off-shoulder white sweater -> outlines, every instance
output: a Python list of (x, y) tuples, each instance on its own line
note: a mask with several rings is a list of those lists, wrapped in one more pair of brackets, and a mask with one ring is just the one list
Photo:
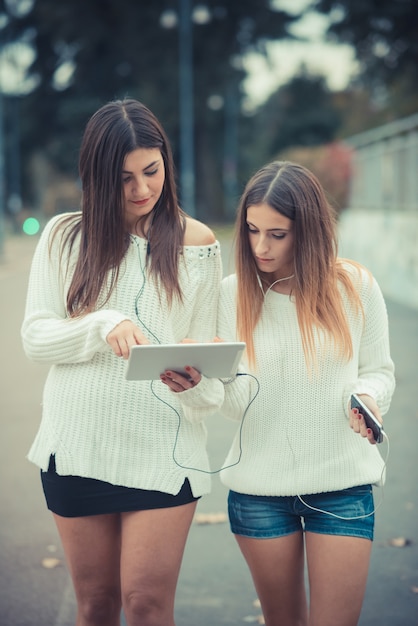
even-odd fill
[[(384, 463), (377, 447), (372, 445), (348, 426), (348, 406), (351, 393), (365, 393), (376, 399), (383, 415), (388, 411), (395, 384), (393, 363), (390, 356), (386, 307), (379, 286), (366, 271), (362, 271), (358, 287), (364, 310), (364, 319), (344, 298), (353, 344), (354, 356), (349, 362), (335, 355), (325, 345), (320, 333), (316, 334), (316, 349), (319, 367), (318, 374), (309, 373), (305, 362), (294, 301), (289, 296), (270, 291), (266, 297), (262, 318), (255, 330), (254, 338), (258, 367), (253, 373), (244, 362), (242, 370), (256, 377), (240, 376), (224, 387), (224, 400), (221, 410), (225, 416), (240, 422), (221, 474), (221, 481), (232, 490), (246, 494), (279, 496), (308, 494), (338, 490), (368, 483), (379, 484), (384, 478)], [(228, 341), (236, 341), (236, 275), (224, 278), (221, 287), (218, 335)], [(210, 411), (211, 398), (208, 390), (198, 393), (198, 387), (182, 393), (185, 410), (203, 415)], [(212, 393), (219, 393), (220, 380), (212, 383)]]
[[(178, 273), (184, 297), (182, 304), (175, 300), (170, 310), (164, 297), (160, 301), (153, 282), (146, 276), (145, 267), (147, 241), (133, 235), (122, 265), (117, 286), (108, 302), (97, 310), (80, 318), (70, 319), (66, 313), (66, 296), (72, 273), (65, 274), (66, 265), (59, 262), (59, 236), (49, 252), (50, 233), (61, 218), (56, 216), (47, 224), (39, 242), (32, 262), (22, 334), (24, 350), (31, 360), (52, 364), (44, 387), (41, 424), (28, 455), (29, 459), (43, 469), (47, 469), (50, 455), (55, 454), (58, 474), (92, 477), (115, 484), (177, 494), (187, 476), (195, 497), (210, 491), (210, 478), (208, 474), (187, 469), (179, 466), (209, 469), (206, 448), (206, 429), (199, 415), (185, 419), (179, 400), (159, 381), (129, 381), (125, 379), (126, 361), (115, 356), (106, 340), (107, 334), (121, 321), (129, 319), (138, 325), (152, 343), (177, 343), (187, 336), (202, 341), (212, 340), (216, 331), (216, 317), (219, 286), (222, 274), (219, 244), (183, 247)], [(70, 268), (74, 266), (77, 254), (76, 248), (70, 260)], [(219, 405), (219, 395), (214, 402)]]

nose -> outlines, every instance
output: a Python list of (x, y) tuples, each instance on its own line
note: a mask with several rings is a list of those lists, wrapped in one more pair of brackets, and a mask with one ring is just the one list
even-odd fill
[(254, 251), (256, 255), (256, 256), (263, 257), (263, 255), (266, 255), (269, 249), (268, 241), (266, 236), (261, 233), (259, 233), (254, 247)]
[(147, 195), (148, 191), (148, 185), (147, 181), (144, 177), (140, 176), (133, 179), (132, 188), (133, 194), (141, 198)]

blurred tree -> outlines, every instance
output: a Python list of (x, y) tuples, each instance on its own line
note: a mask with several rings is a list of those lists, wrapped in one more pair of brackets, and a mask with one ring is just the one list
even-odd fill
[(418, 13), (416, 0), (314, 0), (311, 8), (328, 15), (330, 19), (328, 32), (330, 37), (352, 45), (361, 64), (363, 79), (370, 84), (377, 87), (383, 84), (390, 84), (402, 74), (410, 74), (416, 83), (416, 70), (418, 62)]
[(345, 90), (333, 93), (333, 99), (342, 119), (342, 123), (337, 136), (341, 139), (376, 127), (407, 116), (415, 114), (418, 110), (418, 87), (410, 72), (401, 75), (392, 81), (390, 87), (382, 86), (382, 92), (380, 98), (368, 85), (354, 84)]
[(352, 149), (347, 145), (340, 141), (333, 141), (333, 142), (317, 146), (303, 147), (291, 147), (278, 154), (277, 158), (281, 160), (289, 160), (300, 164), (306, 167), (316, 175), (320, 181), (326, 193), (330, 203), (338, 214), (346, 207), (348, 203), (352, 170)]
[(302, 66), (298, 74), (274, 93), (270, 97), (247, 122), (245, 129), (246, 134), (244, 142), (246, 161), (248, 168), (247, 177), (263, 163), (273, 160), (289, 160), (299, 163), (314, 172), (323, 185), (333, 206), (338, 211), (346, 207), (351, 173), (351, 149), (342, 142), (337, 139), (343, 119), (341, 113), (343, 105), (329, 89), (323, 76), (311, 74)]
[[(140, 99), (152, 109), (163, 123), (173, 144), (176, 160), (178, 156), (179, 119), (178, 0), (154, 0), (150, 2), (117, 0), (0, 0), (0, 25), (3, 42), (25, 40), (36, 52), (28, 71), (36, 86), (22, 99), (22, 154), (27, 164), (34, 153), (42, 151), (58, 169), (76, 175), (78, 149), (83, 128), (91, 113), (108, 100), (127, 95)], [(239, 61), (242, 55), (251, 50), (265, 52), (266, 40), (288, 37), (288, 26), (299, 17), (274, 8), (269, 0), (207, 0), (203, 6), (193, 1), (193, 52), (195, 147), (197, 182), (197, 215), (203, 219), (222, 219), (225, 211), (222, 181), (224, 164), (237, 156), (234, 152), (234, 136), (230, 131), (231, 121), (238, 126), (241, 96), (240, 85), (245, 74)], [(225, 119), (229, 120), (229, 141), (225, 126)]]
[(268, 130), (271, 138), (270, 147), (272, 155), (290, 146), (314, 146), (327, 143), (333, 139), (341, 122), (340, 116), (334, 104), (332, 96), (324, 77), (312, 75), (302, 68), (299, 74), (278, 90), (268, 101), (265, 106), (266, 113), (272, 121)]
[(332, 92), (328, 88), (324, 77), (310, 74), (303, 66), (297, 75), (286, 84), (282, 86), (274, 93), (268, 99), (246, 123), (243, 143), (246, 147), (244, 153), (249, 169), (255, 169), (261, 163), (276, 158), (277, 154), (290, 147), (299, 147), (316, 146), (329, 143), (334, 139), (341, 124), (341, 119), (338, 107), (334, 101)]

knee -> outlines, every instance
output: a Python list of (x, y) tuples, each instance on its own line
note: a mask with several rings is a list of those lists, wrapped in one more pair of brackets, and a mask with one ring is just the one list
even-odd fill
[(82, 623), (94, 626), (101, 626), (104, 624), (118, 623), (121, 610), (121, 600), (119, 590), (110, 590), (106, 590), (96, 591), (92, 593), (84, 595), (84, 597), (78, 601), (78, 612), (82, 619)]
[(158, 626), (174, 624), (173, 619), (173, 608), (169, 604), (163, 594), (157, 595), (151, 592), (140, 592), (134, 591), (124, 595), (123, 605), (124, 613), (126, 617), (128, 624), (132, 625), (141, 624), (141, 626)]

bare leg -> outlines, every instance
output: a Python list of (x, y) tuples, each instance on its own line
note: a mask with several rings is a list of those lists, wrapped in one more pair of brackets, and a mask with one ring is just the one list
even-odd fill
[(306, 532), (306, 548), (308, 565), (310, 592), (310, 626), (356, 626), (359, 619), (365, 591), (372, 544), (371, 540), (353, 537), (319, 534)]
[(129, 626), (174, 626), (174, 602), (177, 583), (186, 541), (196, 506), (196, 502), (171, 508), (142, 511), (122, 514), (121, 581), (124, 613)]
[(268, 539), (256, 539), (235, 535), (240, 548), (251, 572), (255, 587), (261, 604), (266, 626), (307, 626), (307, 606), (304, 579), (304, 554), (303, 535), (300, 531), (283, 537)]
[(76, 626), (119, 626), (121, 609), (120, 586), (120, 514), (100, 515), (75, 518), (66, 518), (54, 514), (54, 518), (60, 534), (76, 596), (78, 608)]

